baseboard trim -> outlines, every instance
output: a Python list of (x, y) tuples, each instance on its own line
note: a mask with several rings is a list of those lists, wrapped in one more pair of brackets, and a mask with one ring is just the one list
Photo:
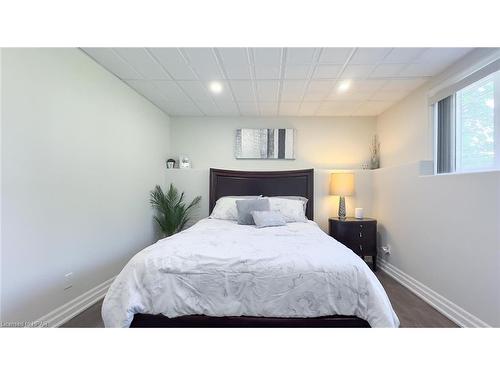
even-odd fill
[(65, 323), (91, 306), (97, 302), (105, 296), (108, 289), (116, 277), (113, 277), (79, 296), (42, 317), (37, 320), (41, 322), (46, 322), (48, 327), (58, 327)]
[(491, 328), (488, 324), (436, 292), (422, 283), (402, 271), (393, 265), (384, 260), (379, 258), (378, 265), (381, 270), (422, 299), (441, 313), (461, 327), (474, 328)]

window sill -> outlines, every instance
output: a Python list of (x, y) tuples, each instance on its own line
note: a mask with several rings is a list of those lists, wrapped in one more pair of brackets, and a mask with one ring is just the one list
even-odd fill
[(484, 170), (464, 171), (453, 172), (445, 173), (438, 173), (426, 175), (422, 175), (419, 177), (434, 177), (445, 176), (462, 175), (477, 174), (496, 173), (500, 173), (500, 169), (484, 169)]

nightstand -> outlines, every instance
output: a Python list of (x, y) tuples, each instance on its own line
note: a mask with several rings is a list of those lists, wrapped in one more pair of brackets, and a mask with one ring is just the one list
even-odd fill
[(340, 242), (349, 248), (362, 258), (366, 256), (372, 256), (372, 265), (373, 271), (376, 271), (377, 243), (377, 220), (369, 218), (359, 219), (348, 217), (344, 220), (340, 220), (339, 218), (329, 218), (329, 235), (333, 237)]

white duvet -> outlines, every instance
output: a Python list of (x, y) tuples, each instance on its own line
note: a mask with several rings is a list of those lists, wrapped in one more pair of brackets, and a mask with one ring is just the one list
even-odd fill
[(312, 221), (305, 223), (290, 223), (286, 226), (257, 229), (253, 226), (239, 225), (235, 222), (215, 219), (203, 219), (190, 228), (169, 238), (161, 240), (138, 253), (131, 259), (114, 281), (105, 297), (102, 309), (102, 315), (106, 327), (129, 327), (135, 313), (162, 314), (168, 317), (197, 314), (212, 316), (316, 317), (331, 315), (353, 315), (368, 321), (372, 327), (399, 327), (399, 321), (381, 284), (366, 264), (350, 250), (326, 234)]

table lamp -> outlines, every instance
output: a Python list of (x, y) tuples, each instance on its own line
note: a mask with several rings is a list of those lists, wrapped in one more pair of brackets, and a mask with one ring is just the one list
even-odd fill
[(338, 216), (340, 220), (345, 220), (346, 216), (345, 196), (351, 196), (354, 192), (354, 173), (332, 173), (330, 181), (330, 195), (334, 195), (339, 196), (339, 203)]

